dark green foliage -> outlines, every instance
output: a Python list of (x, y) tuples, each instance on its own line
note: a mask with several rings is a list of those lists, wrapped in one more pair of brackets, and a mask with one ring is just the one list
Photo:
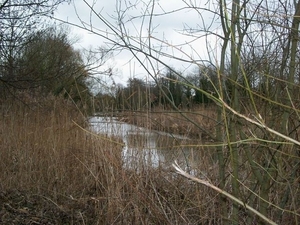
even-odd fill
[(71, 98), (75, 102), (79, 102), (83, 105), (90, 104), (90, 92), (86, 82), (86, 78), (88, 75), (81, 53), (73, 48), (66, 29), (57, 29), (53, 27), (34, 33), (27, 38), (26, 44), (20, 52), (18, 57), (14, 59), (14, 66), (15, 64), (14, 74), (10, 76), (7, 72), (7, 81), (13, 84), (14, 89), (29, 89), (36, 91), (45, 96), (49, 94), (62, 95), (67, 98)]
[(56, 0), (50, 1), (38, 0), (34, 1), (30, 0), (7, 0), (0, 3), (1, 32), (0, 37), (0, 82), (6, 87), (23, 88), (23, 84), (21, 85), (19, 81), (25, 83), (27, 82), (25, 78), (21, 79), (18, 73), (21, 69), (17, 64), (17, 60), (21, 57), (23, 49), (28, 44), (30, 36), (42, 27), (49, 22), (48, 16), (52, 15), (53, 13), (62, 2), (68, 2), (65, 0)]

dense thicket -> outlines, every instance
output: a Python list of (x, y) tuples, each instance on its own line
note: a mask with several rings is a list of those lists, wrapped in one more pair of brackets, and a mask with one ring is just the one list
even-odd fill
[[(300, 215), (299, 210), (300, 200), (299, 183), (300, 172), (299, 161), (299, 111), (299, 43), (300, 1), (269, 1), (219, 0), (214, 2), (190, 1), (178, 1), (174, 4), (164, 4), (159, 1), (145, 1), (132, 3), (131, 1), (118, 1), (118, 6), (114, 22), (109, 23), (106, 17), (95, 10), (94, 5), (85, 4), (98, 21), (106, 23), (106, 28), (97, 27), (98, 30), (108, 33), (107, 40), (116, 48), (129, 50), (134, 58), (154, 81), (157, 88), (156, 100), (164, 105), (165, 102), (174, 108), (184, 105), (183, 97), (190, 99), (189, 89), (195, 101), (213, 103), (217, 114), (215, 130), (211, 135), (213, 142), (209, 150), (215, 152), (215, 158), (211, 163), (211, 167), (217, 166), (219, 173), (217, 179), (209, 180), (241, 201), (242, 205), (219, 197), (219, 213), (215, 216), (219, 219), (219, 224), (254, 224), (267, 222), (271, 224), (299, 224)], [(143, 86), (136, 88), (132, 83), (132, 88), (126, 91), (122, 107), (136, 109), (144, 105), (142, 101)], [(189, 68), (192, 64), (199, 69), (204, 77), (195, 78), (173, 71), (168, 62), (172, 60)], [(183, 39), (170, 41), (162, 32), (161, 26), (176, 34)], [(166, 67), (170, 69), (162, 77), (156, 72)], [(245, 209), (246, 204), (257, 210), (250, 212)], [(198, 40), (202, 39), (206, 49), (200, 48)], [(89, 23), (94, 30), (97, 22), (93, 21)], [(191, 21), (187, 15), (194, 15), (195, 21)], [(171, 20), (178, 24), (171, 28)], [(199, 123), (199, 132), (205, 129)], [(184, 116), (180, 109), (178, 113)], [(199, 139), (199, 145), (204, 144)], [(203, 60), (205, 53), (208, 57)], [(136, 12), (135, 8), (142, 9)], [(249, 216), (244, 220), (245, 215)]]
[(1, 26), (0, 53), (0, 76), (1, 98), (5, 98), (10, 95), (22, 90), (29, 89), (32, 95), (43, 95), (45, 96), (49, 94), (60, 95), (71, 98), (76, 102), (80, 101), (85, 106), (90, 100), (90, 92), (86, 80), (88, 73), (83, 57), (80, 51), (74, 49), (69, 30), (67, 27), (63, 27), (51, 25), (49, 18), (64, 0), (46, 1), (25, 1), (11, 0), (3, 2), (0, 8)]

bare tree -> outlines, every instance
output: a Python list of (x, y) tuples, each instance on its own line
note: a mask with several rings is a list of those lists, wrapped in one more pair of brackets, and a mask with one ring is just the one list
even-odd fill
[[(286, 222), (299, 223), (299, 205), (300, 193), (296, 184), (299, 177), (299, 148), (300, 144), (298, 135), (299, 119), (299, 103), (297, 99), (298, 94), (294, 90), (298, 88), (297, 72), (299, 63), (297, 61), (299, 41), (299, 19), (300, 5), (299, 1), (268, 1), (264, 0), (254, 1), (242, 0), (205, 2), (189, 1), (181, 0), (179, 8), (165, 6), (159, 1), (151, 0), (132, 3), (132, 1), (116, 1), (115, 21), (96, 10), (95, 5), (84, 1), (90, 12), (105, 28), (95, 27), (96, 22), (82, 21), (76, 26), (94, 33), (109, 42), (113, 49), (121, 49), (129, 51), (135, 59), (155, 81), (159, 82), (160, 69), (167, 67), (178, 76), (184, 78), (169, 65), (170, 60), (187, 66), (194, 65), (201, 69), (204, 64), (208, 62), (216, 68), (217, 82), (208, 78), (215, 94), (205, 91), (199, 87), (193, 86), (213, 102), (218, 113), (216, 131), (212, 140), (219, 142), (215, 149), (217, 156), (212, 163), (217, 163), (219, 170), (218, 178), (212, 177), (222, 190), (229, 192), (240, 201), (229, 202), (223, 198), (219, 198), (220, 205), (217, 223), (241, 224), (260, 223), (267, 221), (272, 224)], [(181, 18), (182, 29), (176, 29), (184, 40), (174, 44), (155, 30), (170, 14)], [(194, 42), (201, 38), (206, 44), (207, 59), (203, 59)], [(187, 13), (198, 15), (199, 21), (193, 24), (189, 24)], [(177, 108), (172, 99), (162, 88), (161, 91), (175, 108)], [(210, 39), (216, 40), (218, 45), (212, 46)], [(248, 207), (241, 207), (240, 200)], [(190, 87), (191, 83), (186, 81), (185, 85)], [(221, 54), (214, 54), (213, 48)], [(140, 9), (140, 13), (136, 13), (135, 8)], [(247, 211), (249, 204), (252, 212)], [(204, 15), (208, 15), (204, 20)]]

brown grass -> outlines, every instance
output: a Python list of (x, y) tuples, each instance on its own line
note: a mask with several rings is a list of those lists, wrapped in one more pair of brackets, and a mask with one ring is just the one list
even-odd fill
[[(299, 189), (299, 148), (293, 145), (285, 144), (281, 138), (278, 138), (262, 129), (246, 121), (241, 119), (240, 123), (237, 140), (243, 140), (238, 144), (232, 144), (232, 147), (237, 147), (238, 154), (239, 198), (279, 224), (299, 224), (299, 199), (300, 194)], [(162, 111), (155, 109), (151, 112), (131, 112), (124, 114), (122, 120), (136, 125), (177, 134), (182, 134), (193, 139), (194, 145), (201, 153), (195, 161), (196, 165), (193, 165), (196, 171), (201, 172), (195, 175), (200, 177), (202, 172), (207, 174), (212, 183), (218, 186), (220, 182), (217, 169), (220, 168), (216, 155), (216, 146), (219, 142), (214, 142), (207, 134), (211, 134), (215, 137), (216, 125), (216, 109), (212, 107), (206, 108), (203, 107), (189, 111)], [(224, 159), (225, 185), (224, 190), (230, 193), (232, 192), (232, 186), (230, 185), (234, 179), (232, 175), (232, 164), (230, 150), (226, 144), (227, 140), (222, 143), (222, 150)], [(258, 109), (264, 113), (264, 109), (268, 114), (261, 114), (263, 118), (267, 118), (266, 122), (272, 129), (280, 131), (282, 118), (281, 111), (274, 111), (270, 117), (267, 106), (262, 106)], [(221, 204), (223, 199), (213, 197), (215, 194), (208, 190), (206, 195), (217, 202), (217, 206), (210, 209), (213, 214), (223, 222), (227, 220), (220, 215), (229, 215), (232, 209), (230, 203), (225, 203), (225, 209), (222, 214)], [(255, 224), (259, 223), (259, 219), (248, 211), (240, 207), (239, 212), (239, 224)], [(297, 141), (299, 138), (299, 118), (291, 113), (289, 120), (292, 132), (287, 135)], [(183, 147), (186, 143), (179, 143), (179, 147)], [(204, 147), (203, 144), (213, 145), (210, 147)], [(204, 199), (199, 199), (199, 206)], [(250, 113), (245, 113), (245, 115), (253, 115)], [(232, 116), (229, 112), (226, 116)], [(225, 131), (223, 123), (223, 134)], [(264, 143), (262, 140), (268, 140)], [(191, 121), (195, 121), (194, 125)], [(165, 145), (167, 141), (163, 141)]]
[[(0, 152), (1, 156), (0, 167), (0, 224), (222, 224), (231, 219), (222, 215), (231, 215), (232, 202), (220, 197), (217, 193), (207, 187), (192, 182), (178, 175), (170, 165), (181, 155), (180, 166), (185, 169), (195, 169), (190, 172), (201, 178), (210, 181), (217, 187), (220, 183), (215, 147), (202, 145), (204, 141), (210, 141), (203, 134), (200, 128), (193, 125), (179, 114), (173, 112), (161, 113), (157, 111), (153, 113), (133, 114), (125, 115), (124, 120), (153, 129), (196, 137), (192, 140), (158, 139), (157, 148), (167, 161), (163, 165), (153, 168), (139, 162), (142, 156), (132, 155), (127, 158), (131, 166), (127, 167), (122, 156), (123, 143), (120, 139), (91, 133), (88, 129), (86, 118), (71, 102), (51, 96), (44, 98), (27, 97), (26, 93), (20, 98), (24, 103), (13, 101), (2, 102), (0, 112)], [(277, 144), (268, 144), (269, 150), (278, 152), (276, 159), (278, 165), (266, 172), (262, 166), (268, 159), (266, 147), (253, 141), (252, 145), (246, 143), (239, 146), (239, 163), (240, 198), (258, 210), (261, 203), (260, 198), (250, 193), (249, 187), (259, 195), (262, 189), (256, 179), (249, 164), (249, 160), (244, 154), (247, 147), (260, 172), (267, 178), (271, 173), (269, 199), (271, 203), (280, 207), (285, 196), (292, 196), (287, 198), (284, 210), (268, 206), (268, 216), (278, 221), (286, 221), (292, 225), (298, 218), (294, 212), (298, 212), (299, 181), (298, 168), (291, 165), (297, 165), (299, 158), (294, 156), (293, 149), (288, 145), (279, 149)], [(215, 110), (205, 108), (183, 113), (213, 134), (215, 130)], [(225, 144), (222, 148), (226, 162), (226, 183), (224, 189), (231, 194), (232, 170), (229, 160), (230, 154)], [(241, 207), (239, 213), (240, 219), (239, 224), (259, 224), (259, 219)], [(133, 137), (132, 144), (143, 146), (144, 138)], [(226, 214), (220, 206), (222, 202), (226, 204)], [(184, 157), (188, 159), (190, 168), (187, 167)], [(185, 145), (189, 145), (191, 151), (186, 151)], [(213, 141), (207, 144), (214, 145)]]
[[(205, 187), (196, 185), (174, 173), (174, 171), (165, 167), (152, 168), (127, 169), (122, 166), (121, 152), (122, 146), (119, 140), (93, 134), (84, 129), (87, 125), (83, 116), (71, 102), (50, 96), (44, 99), (24, 100), (26, 105), (18, 101), (10, 102), (5, 102), (1, 105), (0, 130), (0, 149), (1, 153), (0, 172), (0, 224), (7, 224), (200, 224), (219, 224), (218, 211), (216, 194)], [(209, 167), (209, 159), (201, 165), (202, 169)]]
[(126, 112), (121, 114), (120, 119), (129, 123), (155, 130), (162, 131), (174, 134), (178, 134), (187, 136), (194, 139), (196, 138), (202, 140), (206, 141), (210, 140), (210, 136), (214, 136), (216, 127), (217, 110), (215, 106), (209, 106), (207, 107), (201, 106), (194, 108), (190, 110), (184, 110), (179, 112), (174, 110), (166, 111), (159, 108), (155, 108), (150, 111), (152, 112), (145, 112), (141, 111), (132, 113), (133, 112)]

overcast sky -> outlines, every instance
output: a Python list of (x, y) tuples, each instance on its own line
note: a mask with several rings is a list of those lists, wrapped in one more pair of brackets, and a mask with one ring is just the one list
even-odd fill
[[(216, 31), (218, 27), (218, 22), (211, 23), (212, 20), (217, 21), (213, 14), (204, 9), (215, 9), (210, 1), (193, 0), (193, 2), (199, 7), (198, 11), (192, 9), (188, 9), (186, 4), (181, 0), (156, 0), (154, 7), (151, 28), (151, 45), (154, 48), (170, 55), (185, 59), (208, 59), (208, 53), (214, 53), (209, 56), (216, 55), (216, 51), (217, 39), (212, 36), (199, 38), (202, 34), (196, 33), (197, 38), (182, 34), (183, 28), (192, 29), (207, 29)], [(151, 7), (147, 8), (145, 4), (150, 0), (138, 1), (134, 0), (130, 1), (124, 0), (109, 0), (93, 1), (74, 0), (73, 4), (64, 4), (59, 7), (58, 11), (55, 15), (56, 18), (81, 26), (86, 26), (87, 31), (74, 27), (72, 29), (72, 33), (79, 36), (80, 40), (76, 45), (77, 48), (85, 48), (101, 46), (105, 46), (109, 41), (88, 31), (89, 29), (112, 38), (111, 31), (91, 10), (88, 4), (100, 15), (112, 25), (118, 27), (117, 18), (119, 14), (117, 9), (122, 9), (126, 30), (130, 37), (136, 38), (136, 40), (148, 43), (149, 39), (149, 17), (140, 17), (146, 13), (150, 14)], [(113, 77), (116, 83), (125, 83), (129, 77), (136, 77), (146, 79), (147, 73), (133, 57), (129, 51), (124, 51), (118, 54), (116, 52), (114, 56), (107, 64), (108, 67), (113, 67), (114, 75)], [(179, 70), (184, 72), (192, 70), (190, 63), (180, 63), (176, 60), (160, 56), (161, 60)], [(163, 69), (162, 65), (155, 65), (157, 70)], [(141, 53), (139, 54), (141, 61), (145, 60)], [(208, 41), (209, 45), (205, 45)], [(132, 3), (139, 2), (136, 4)]]

